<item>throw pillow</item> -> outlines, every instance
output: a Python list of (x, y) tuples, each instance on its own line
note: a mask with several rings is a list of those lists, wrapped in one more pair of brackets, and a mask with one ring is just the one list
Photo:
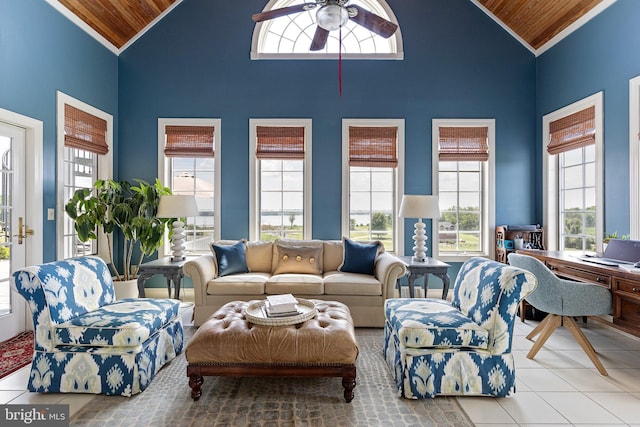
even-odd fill
[(245, 241), (240, 241), (232, 245), (221, 245), (213, 243), (211, 245), (215, 255), (217, 265), (218, 277), (221, 277), (229, 275), (249, 272), (246, 262), (245, 249)]
[(287, 246), (276, 243), (276, 248), (278, 259), (276, 266), (273, 272), (274, 275), (279, 274), (291, 273), (300, 274), (322, 274), (322, 265), (323, 247), (293, 246)]
[(381, 243), (380, 242), (370, 243), (361, 243), (345, 238), (343, 239), (344, 249), (343, 263), (338, 269), (337, 271), (363, 274), (374, 275), (375, 260), (377, 256)]

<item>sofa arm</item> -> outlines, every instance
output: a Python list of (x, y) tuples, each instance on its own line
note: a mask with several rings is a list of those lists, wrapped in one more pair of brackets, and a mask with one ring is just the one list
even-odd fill
[(183, 268), (183, 272), (186, 276), (190, 277), (193, 283), (195, 300), (195, 305), (202, 305), (206, 304), (207, 286), (208, 282), (216, 277), (217, 273), (217, 267), (212, 254), (207, 254), (186, 262)]
[(380, 281), (382, 285), (382, 295), (387, 299), (392, 298), (395, 296), (394, 292), (396, 288), (397, 280), (407, 274), (407, 270), (406, 265), (397, 257), (386, 252), (382, 252), (377, 257), (375, 263), (375, 278)]

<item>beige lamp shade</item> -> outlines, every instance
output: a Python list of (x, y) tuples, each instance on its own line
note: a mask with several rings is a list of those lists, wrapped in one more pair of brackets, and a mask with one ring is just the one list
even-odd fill
[(197, 216), (198, 214), (198, 209), (195, 196), (191, 195), (168, 195), (164, 196), (161, 196), (156, 217), (161, 218), (177, 218)]
[(399, 213), (399, 217), (406, 218), (439, 218), (440, 214), (438, 197), (431, 195), (404, 195), (402, 199)]

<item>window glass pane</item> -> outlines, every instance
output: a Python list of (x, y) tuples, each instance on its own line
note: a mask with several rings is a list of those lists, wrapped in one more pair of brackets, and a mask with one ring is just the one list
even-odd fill
[(372, 188), (378, 191), (386, 191), (390, 192), (393, 188), (393, 177), (391, 172), (387, 171), (382, 172), (378, 172), (374, 171), (371, 176)]
[(459, 195), (460, 210), (471, 209), (479, 211), (480, 207), (480, 193), (466, 193), (468, 192), (462, 193), (462, 191)]
[(269, 172), (263, 171), (261, 175), (261, 188), (263, 192), (268, 191), (280, 191), (282, 188), (282, 172)]
[(352, 170), (350, 174), (350, 183), (351, 191), (370, 191), (371, 188), (370, 183), (370, 176), (368, 171), (363, 171), (362, 168), (351, 168)]
[(480, 171), (481, 169), (481, 162), (477, 161), (463, 161), (459, 162), (459, 170), (462, 171)]
[(282, 191), (303, 191), (303, 174), (300, 172), (284, 172), (282, 175), (283, 184)]
[(563, 193), (563, 206), (564, 210), (572, 210), (570, 209), (578, 210), (582, 210), (584, 205), (583, 196), (583, 189), (578, 189), (576, 190), (565, 190)]
[(481, 187), (480, 178), (480, 174), (476, 172), (465, 172), (460, 174), (460, 186), (459, 191), (480, 191), (480, 185)]
[(596, 148), (595, 144), (594, 144), (583, 148), (584, 152), (585, 163), (586, 162), (595, 162), (596, 160)]
[(457, 191), (458, 187), (458, 172), (439, 172), (439, 184), (440, 191)]
[(584, 165), (585, 182), (585, 186), (588, 187), (595, 187), (596, 173), (595, 163), (588, 163)]
[(580, 164), (583, 162), (583, 154), (582, 149), (573, 149), (575, 150), (570, 150), (563, 153), (564, 160), (563, 163), (565, 167)]
[(440, 161), (439, 164), (439, 170), (440, 172), (447, 171), (457, 171), (458, 169), (458, 162), (446, 161)]
[(583, 168), (582, 163), (578, 165), (564, 168), (563, 173), (563, 180), (564, 188), (568, 189), (580, 187), (583, 185)]

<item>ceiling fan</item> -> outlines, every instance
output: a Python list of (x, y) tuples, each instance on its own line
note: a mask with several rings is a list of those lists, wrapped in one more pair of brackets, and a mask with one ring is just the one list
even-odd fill
[(316, 15), (317, 27), (309, 50), (314, 51), (322, 50), (325, 46), (328, 38), (329, 32), (341, 28), (349, 19), (375, 33), (385, 38), (389, 38), (397, 30), (398, 26), (394, 23), (387, 20), (357, 5), (347, 6), (350, 0), (315, 0), (317, 1), (266, 11), (252, 15), (252, 19), (256, 22), (260, 22), (292, 14), (311, 10), (319, 7)]

